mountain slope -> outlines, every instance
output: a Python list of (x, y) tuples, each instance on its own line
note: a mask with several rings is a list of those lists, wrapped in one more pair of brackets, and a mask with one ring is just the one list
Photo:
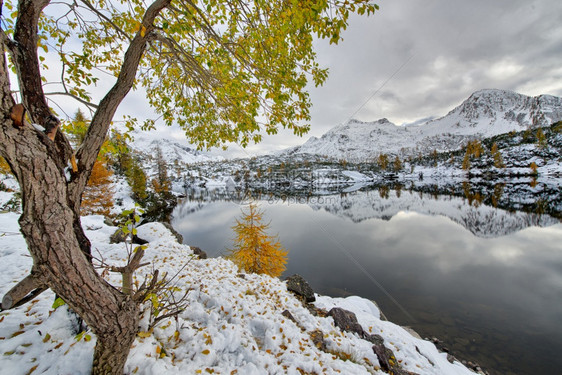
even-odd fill
[(384, 118), (374, 122), (364, 122), (352, 120), (331, 129), (320, 138), (312, 137), (302, 145), (286, 151), (288, 155), (305, 153), (326, 156), (337, 160), (362, 161), (376, 158), (381, 153), (404, 156), (430, 152), (434, 150), (441, 151), (455, 150), (463, 146), (467, 139), (489, 137), (514, 131), (521, 131), (530, 127), (547, 126), (562, 119), (562, 98), (546, 95), (531, 97), (504, 90), (481, 90), (473, 94), (460, 105), (441, 118), (432, 120), (420, 125), (398, 126)]
[(135, 150), (144, 154), (150, 158), (155, 156), (159, 147), (161, 151), (163, 158), (170, 163), (170, 164), (176, 160), (182, 164), (188, 164), (211, 161), (223, 158), (217, 157), (205, 152), (198, 151), (185, 144), (183, 145), (178, 142), (154, 134), (139, 132), (133, 133), (134, 139), (132, 146)]

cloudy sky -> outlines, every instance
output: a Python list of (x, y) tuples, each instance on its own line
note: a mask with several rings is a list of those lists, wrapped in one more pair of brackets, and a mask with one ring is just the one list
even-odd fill
[[(380, 12), (370, 17), (353, 17), (340, 45), (332, 47), (325, 42), (317, 42), (320, 63), (330, 68), (330, 76), (324, 86), (310, 89), (313, 103), (311, 130), (303, 139), (284, 132), (272, 137), (267, 137), (261, 144), (249, 147), (247, 152), (251, 153), (275, 150), (303, 143), (310, 135), (319, 136), (331, 128), (346, 121), (351, 117), (366, 121), (376, 120), (385, 117), (399, 125), (430, 116), (443, 116), (475, 91), (486, 88), (506, 89), (529, 95), (550, 94), (562, 97), (562, 0), (523, 1), (515, 0), (434, 0), (430, 1), (408, 0), (379, 0)], [(232, 151), (240, 154), (240, 148), (233, 146)]]
[[(311, 129), (308, 135), (300, 138), (282, 130), (277, 136), (266, 136), (262, 143), (250, 146), (245, 150), (234, 144), (229, 151), (229, 155), (242, 156), (263, 153), (301, 144), (310, 136), (320, 136), (331, 128), (352, 118), (370, 122), (385, 117), (398, 125), (433, 116), (443, 116), (475, 91), (486, 88), (506, 89), (529, 95), (550, 94), (562, 97), (562, 0), (471, 0), (379, 0), (380, 12), (370, 17), (353, 17), (341, 43), (337, 47), (322, 41), (316, 43), (319, 62), (330, 69), (330, 75), (323, 87), (310, 89), (313, 103)], [(121, 106), (117, 119), (123, 114), (130, 114), (140, 118), (151, 115), (149, 108), (142, 104), (142, 92), (131, 93)], [(186, 142), (181, 130), (166, 127), (158, 133)]]

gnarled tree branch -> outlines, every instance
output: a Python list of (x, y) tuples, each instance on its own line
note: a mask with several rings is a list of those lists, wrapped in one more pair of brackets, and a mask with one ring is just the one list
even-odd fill
[(39, 18), (44, 8), (49, 4), (50, 0), (20, 0), (18, 6), (18, 16), (14, 29), (14, 41), (8, 43), (16, 69), (23, 104), (27, 110), (33, 122), (43, 126), (48, 137), (55, 142), (56, 150), (50, 156), (55, 158), (59, 166), (62, 170), (73, 153), (70, 144), (64, 135), (57, 131), (61, 122), (51, 113), (43, 91), (37, 50), (38, 42), (38, 26)]
[(8, 291), (3, 297), (1, 306), (3, 310), (11, 309), (24, 304), (46, 290), (47, 288), (37, 277), (32, 274), (30, 274)]
[[(49, 4), (50, 0), (20, 0), (18, 7), (18, 17), (15, 24), (14, 31), (14, 43), (12, 51), (22, 97), (22, 102), (27, 109), (33, 122), (44, 125), (46, 121), (52, 114), (49, 108), (43, 93), (37, 48), (38, 44), (38, 26), (39, 18), (44, 8)], [(54, 132), (53, 135), (51, 139), (54, 139)]]
[(119, 75), (114, 86), (101, 101), (93, 117), (83, 142), (76, 154), (79, 171), (78, 177), (71, 182), (69, 188), (69, 196), (77, 209), (80, 204), (80, 195), (86, 185), (91, 170), (107, 134), (112, 119), (119, 105), (133, 86), (141, 58), (146, 49), (147, 43), (152, 37), (151, 32), (154, 28), (153, 23), (156, 17), (170, 4), (172, 0), (156, 0), (148, 8), (141, 23), (141, 29), (135, 36), (127, 49)]

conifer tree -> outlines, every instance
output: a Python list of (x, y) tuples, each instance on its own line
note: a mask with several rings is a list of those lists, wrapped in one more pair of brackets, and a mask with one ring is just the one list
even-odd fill
[(492, 146), (491, 152), (494, 162), (494, 167), (499, 168), (505, 168), (505, 165), (503, 161), (503, 158), (498, 148), (497, 143), (494, 142)]
[(393, 164), (394, 170), (395, 172), (399, 172), (402, 168), (402, 163), (399, 157), (397, 155), (396, 157)]
[(106, 216), (110, 215), (111, 208), (113, 207), (113, 192), (111, 176), (112, 174), (106, 167), (106, 163), (102, 160), (96, 160), (82, 198), (81, 214), (87, 215), (90, 214), (98, 214)]
[[(85, 215), (90, 214), (99, 214), (107, 216), (110, 215), (110, 211), (113, 206), (113, 193), (111, 177), (112, 173), (107, 168), (107, 154), (111, 153), (114, 149), (107, 139), (103, 144), (101, 149), (94, 164), (82, 197), (81, 214)], [(64, 125), (63, 128), (70, 136), (77, 146), (81, 145), (85, 138), (90, 122), (79, 108), (76, 112), (72, 121)]]
[(532, 162), (531, 162), (529, 167), (531, 170), (533, 175), (538, 175), (538, 166), (534, 161)]
[(266, 233), (270, 225), (263, 222), (263, 212), (256, 203), (251, 202), (247, 211), (242, 210), (242, 215), (241, 219), (236, 219), (236, 225), (232, 227), (236, 235), (234, 242), (234, 248), (229, 250), (231, 259), (237, 264), (240, 269), (244, 269), (246, 272), (261, 273), (274, 277), (279, 277), (286, 268), (287, 256), (288, 252), (284, 249), (276, 236), (271, 236)]
[(171, 189), (171, 182), (168, 173), (168, 168), (163, 156), (161, 148), (157, 146), (156, 153), (156, 159), (157, 173), (156, 178), (152, 179), (152, 184), (155, 192), (158, 194), (165, 194), (170, 193)]
[(76, 145), (80, 145), (84, 139), (89, 126), (90, 121), (86, 117), (82, 111), (79, 108), (76, 112), (72, 121), (63, 125), (63, 129), (76, 144)]
[(381, 153), (378, 157), (378, 161), (377, 159), (378, 164), (383, 171), (387, 169), (388, 165), (388, 155)]
[(137, 158), (129, 155), (127, 162), (128, 167), (125, 173), (128, 182), (131, 188), (133, 195), (133, 199), (137, 202), (142, 202), (148, 197), (147, 186), (147, 178), (146, 174), (142, 168)]
[(547, 140), (542, 128), (539, 128), (536, 133), (537, 143), (537, 144), (540, 149), (542, 149), (546, 148), (547, 144)]

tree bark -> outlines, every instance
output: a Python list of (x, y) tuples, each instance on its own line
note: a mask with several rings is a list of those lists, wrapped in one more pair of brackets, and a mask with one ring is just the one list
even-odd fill
[[(48, 286), (59, 296), (81, 317), (97, 336), (92, 373), (97, 374), (122, 374), (127, 357), (138, 328), (139, 312), (138, 303), (112, 286), (97, 274), (90, 262), (90, 243), (81, 227), (79, 211), (83, 191), (116, 109), (133, 85), (138, 65), (144, 51), (154, 19), (172, 0), (157, 0), (148, 8), (142, 22), (148, 33), (137, 33), (125, 55), (122, 70), (115, 85), (101, 102), (91, 124), (82, 147), (77, 154), (79, 170), (67, 181), (64, 169), (72, 152), (67, 140), (58, 129), (58, 120), (51, 114), (43, 93), (37, 53), (38, 18), (49, 0), (19, 0), (13, 41), (0, 29), (0, 156), (5, 158), (20, 185), (22, 200), (22, 214), (19, 220), (20, 227), (33, 260), (33, 273), (16, 286), (6, 301), (11, 307), (35, 286)], [(15, 104), (11, 91), (5, 52), (8, 46), (17, 71), (23, 103), (33, 121), (46, 127), (45, 134), (28, 125), (15, 127), (10, 115)]]

